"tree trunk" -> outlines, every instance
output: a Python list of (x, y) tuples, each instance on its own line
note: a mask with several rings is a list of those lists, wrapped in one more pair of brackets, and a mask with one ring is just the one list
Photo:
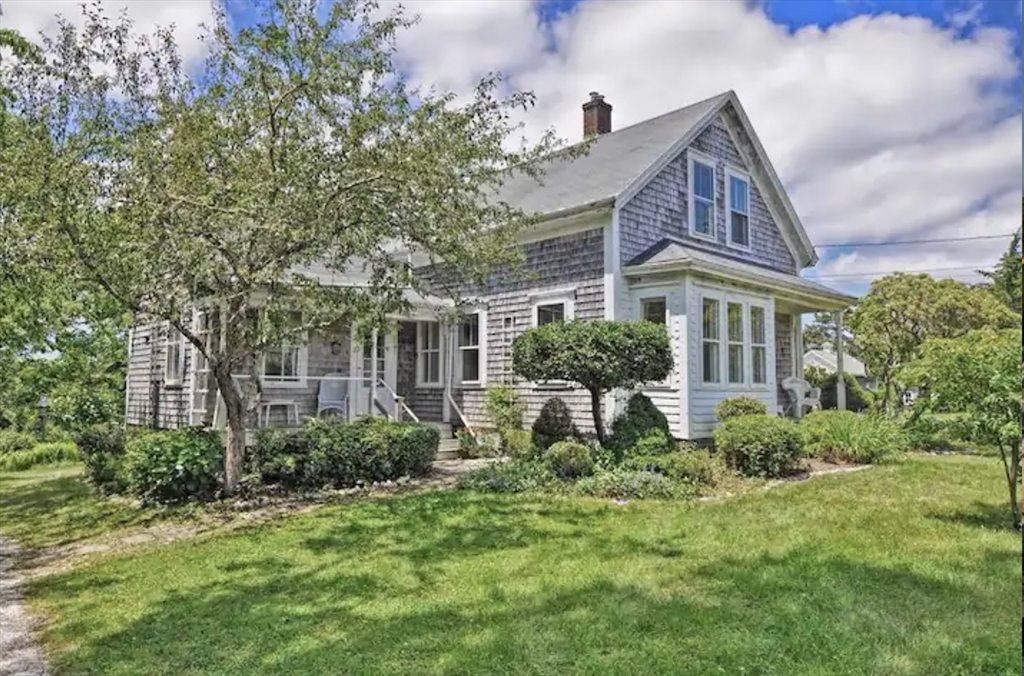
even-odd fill
[(604, 445), (606, 440), (601, 413), (601, 391), (593, 389), (590, 390), (592, 413), (595, 430), (599, 443)]
[(224, 403), (227, 422), (225, 441), (225, 454), (224, 459), (225, 477), (224, 490), (227, 495), (234, 494), (242, 474), (245, 451), (245, 407), (241, 396), (234, 385), (230, 375), (218, 372), (217, 377), (218, 389)]

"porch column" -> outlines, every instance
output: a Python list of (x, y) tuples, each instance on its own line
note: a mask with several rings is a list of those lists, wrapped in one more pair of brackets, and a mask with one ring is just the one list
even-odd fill
[(377, 388), (377, 383), (379, 375), (377, 367), (378, 363), (378, 339), (379, 331), (375, 327), (372, 332), (371, 341), (371, 377), (370, 392), (369, 413), (372, 417), (376, 415)]
[(843, 361), (844, 344), (843, 325), (842, 326), (843, 310), (834, 312), (834, 320), (836, 332), (835, 348), (837, 369), (836, 388), (836, 401), (838, 410), (842, 411), (846, 410), (846, 390)]
[[(793, 355), (793, 377), (803, 380), (804, 376), (804, 352), (802, 322), (802, 314), (798, 311), (793, 313), (793, 340), (792, 345)], [(799, 420), (803, 414), (803, 404), (798, 404), (795, 408), (794, 417)]]
[(451, 410), (450, 397), (452, 389), (452, 366), (455, 358), (452, 353), (454, 345), (454, 327), (443, 317), (440, 324), (439, 335), (441, 342), (440, 350), (443, 388), (442, 417), (443, 422), (451, 422)]

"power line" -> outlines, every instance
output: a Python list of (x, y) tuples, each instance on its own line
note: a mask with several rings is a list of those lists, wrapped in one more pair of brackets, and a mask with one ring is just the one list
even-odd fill
[(907, 273), (914, 274), (959, 271), (971, 271), (977, 275), (978, 266), (954, 266), (948, 267), (924, 269), (889, 270), (869, 271), (858, 273), (835, 273), (818, 275), (806, 278), (811, 280), (824, 279), (849, 278), (883, 276), (890, 274), (901, 273)]
[(996, 235), (983, 235), (959, 237), (906, 240), (901, 240), (880, 242), (876, 241), (872, 242), (856, 242), (824, 244), (814, 245), (815, 249), (827, 248), (883, 246), (917, 244), (942, 243), (946, 243), (966, 241), (989, 240), (1010, 237), (1016, 234), (1016, 232)]

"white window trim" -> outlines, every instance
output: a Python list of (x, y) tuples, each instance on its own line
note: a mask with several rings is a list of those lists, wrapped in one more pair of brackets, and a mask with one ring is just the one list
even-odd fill
[[(456, 381), (459, 386), (467, 388), (481, 388), (486, 386), (487, 376), (487, 310), (479, 310), (474, 312), (469, 312), (466, 316), (476, 315), (478, 319), (478, 345), (474, 348), (469, 348), (456, 344), (457, 358), (456, 362), (457, 376)], [(478, 349), (478, 368), (479, 378), (471, 381), (464, 380), (462, 370), (462, 352), (467, 349)], [(461, 325), (457, 340), (461, 341)]]
[[(752, 375), (748, 374), (748, 353), (750, 349), (750, 334), (748, 330), (749, 304), (731, 298), (725, 302), (725, 327), (726, 331), (725, 340), (725, 376), (723, 384), (730, 386), (736, 386), (743, 385), (752, 380)], [(741, 334), (739, 342), (729, 337), (729, 325), (728, 314), (730, 305), (739, 306), (740, 310), (740, 322)], [(730, 357), (731, 348), (737, 344), (740, 348), (740, 356), (742, 363), (741, 376), (744, 380), (737, 382), (731, 380)]]
[(298, 389), (307, 387), (308, 353), (308, 333), (304, 330), (293, 339), (289, 338), (287, 342), (283, 340), (277, 347), (289, 346), (298, 347), (298, 361), (297, 368), (298, 374), (295, 379), (284, 379), (279, 376), (267, 376), (266, 371), (266, 354), (260, 356), (260, 380), (269, 388), (293, 388)]
[[(442, 325), (436, 320), (421, 320), (416, 323), (417, 331), (416, 372), (415, 382), (417, 388), (441, 388), (444, 378), (442, 371), (444, 366), (442, 356), (444, 352), (445, 332)], [(430, 352), (438, 354), (438, 378), (436, 382), (424, 379), (426, 373), (425, 366), (425, 351), (426, 333), (425, 328), (427, 324), (438, 324), (438, 344), (436, 348), (430, 348)]]
[[(570, 322), (575, 320), (575, 305), (576, 287), (556, 289), (534, 292), (529, 295), (532, 304), (531, 313), (531, 324), (534, 328), (538, 327), (538, 308), (543, 305), (551, 305), (562, 303), (564, 308), (564, 322)], [(535, 389), (556, 389), (561, 390), (574, 389), (567, 380), (549, 380), (540, 382), (530, 383), (531, 387)]]
[[(695, 238), (717, 243), (717, 206), (716, 202), (717, 186), (717, 163), (713, 158), (688, 148), (687, 153), (687, 170), (688, 230), (690, 235)], [(712, 232), (708, 234), (698, 232), (695, 227), (696, 214), (695, 205), (694, 180), (695, 176), (694, 167), (695, 161), (711, 167), (713, 175), (713, 192), (711, 202), (712, 209), (711, 214)]]
[[(637, 295), (635, 305), (637, 321), (644, 321), (644, 302), (652, 300), (662, 300), (665, 304), (665, 327), (669, 337), (670, 352), (675, 353), (671, 327), (671, 322), (673, 315), (670, 305), (670, 289), (651, 289)], [(652, 390), (675, 389), (675, 372), (677, 365), (675, 364), (665, 380), (646, 383), (641, 386), (644, 390)]]
[[(698, 306), (700, 313), (696, 319), (697, 323), (696, 330), (700, 338), (701, 349), (697, 356), (697, 375), (695, 385), (697, 389), (745, 392), (753, 391), (758, 392), (771, 390), (770, 363), (774, 358), (768, 333), (771, 329), (768, 324), (771, 315), (769, 311), (772, 300), (702, 288), (698, 292)], [(703, 302), (705, 298), (717, 300), (719, 304), (719, 382), (704, 382), (703, 377)], [(740, 303), (743, 307), (744, 337), (743, 347), (744, 378), (742, 383), (728, 383), (728, 303)], [(752, 338), (752, 329), (750, 323), (750, 306), (758, 306), (764, 311), (765, 325), (766, 379), (770, 382), (760, 383), (753, 383)]]
[[(752, 219), (751, 214), (752, 192), (752, 184), (749, 175), (732, 167), (727, 167), (725, 171), (725, 195), (726, 227), (726, 241), (728, 247), (747, 252), (752, 251)], [(731, 217), (733, 212), (731, 201), (731, 178), (739, 179), (747, 185), (747, 210), (746, 214), (747, 220), (747, 244), (745, 245), (735, 242), (732, 237), (732, 221)]]
[[(750, 338), (748, 351), (750, 356), (750, 382), (753, 387), (767, 386), (768, 380), (768, 367), (769, 353), (768, 336), (769, 328), (767, 324), (768, 318), (768, 313), (766, 308), (762, 304), (756, 303), (748, 304), (747, 312), (749, 320), (749, 334)], [(764, 374), (765, 378), (765, 382), (761, 383), (754, 382), (754, 364), (753, 355), (755, 347), (760, 347), (764, 349), (765, 357)], [(764, 333), (764, 341), (760, 343), (754, 343), (753, 326), (752, 319), (754, 307), (762, 310), (762, 318)]]
[[(166, 322), (166, 328), (164, 370), (164, 386), (179, 386), (183, 385), (185, 380), (185, 364), (186, 342), (184, 337), (170, 322)], [(174, 344), (180, 345), (176, 366), (178, 372), (176, 377), (172, 377), (170, 354), (171, 348)]]

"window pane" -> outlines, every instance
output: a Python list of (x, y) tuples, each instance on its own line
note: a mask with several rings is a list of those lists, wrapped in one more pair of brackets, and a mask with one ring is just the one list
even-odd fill
[(439, 348), (440, 342), (440, 327), (438, 322), (428, 322), (427, 325), (428, 328), (426, 338), (426, 347), (433, 349)]
[(694, 168), (694, 178), (693, 183), (695, 196), (703, 198), (707, 200), (713, 200), (714, 192), (714, 172), (713, 168), (700, 162), (695, 161), (693, 166)]
[(766, 344), (765, 327), (765, 313), (764, 308), (756, 306), (751, 306), (750, 311), (751, 333), (751, 340), (752, 344)]
[(666, 324), (666, 302), (664, 298), (657, 298), (653, 299), (646, 299), (642, 301), (643, 315), (643, 320), (660, 324)]
[(731, 242), (744, 246), (749, 246), (749, 223), (748, 216), (735, 212), (731, 212), (731, 221), (730, 232)]
[(479, 381), (480, 377), (479, 370), (480, 353), (479, 349), (467, 349), (462, 351), (462, 380), (469, 382)]
[(766, 347), (756, 346), (752, 348), (753, 383), (757, 384), (764, 384), (767, 380), (767, 374)]
[(728, 363), (729, 383), (744, 383), (743, 362), (743, 355), (744, 349), (742, 344), (730, 344), (728, 350)]
[(731, 209), (747, 214), (749, 207), (749, 203), (748, 186), (747, 182), (736, 177), (730, 176), (730, 205)]
[(298, 377), (298, 367), (299, 357), (298, 359), (299, 349), (296, 347), (287, 347), (282, 349), (282, 377), (294, 378)]
[(479, 315), (474, 315), (466, 317), (462, 323), (460, 333), (460, 347), (473, 346), (479, 345)]
[(427, 375), (426, 381), (433, 383), (440, 381), (439, 369), (440, 359), (439, 353), (433, 352), (425, 355), (425, 359)]
[(711, 202), (706, 202), (699, 199), (694, 202), (695, 216), (694, 227), (697, 232), (704, 234), (711, 234), (715, 231), (712, 220), (713, 212), (713, 206)]
[(744, 338), (743, 323), (743, 308), (742, 304), (736, 303), (727, 303), (728, 330), (728, 337), (729, 341), (742, 342)]
[(280, 349), (274, 349), (267, 352), (265, 356), (264, 367), (264, 375), (278, 377), (283, 375), (282, 353)]
[(564, 302), (555, 304), (539, 305), (537, 308), (537, 323), (539, 327), (550, 323), (564, 322), (565, 310)]
[(703, 382), (714, 383), (719, 382), (719, 344), (715, 342), (703, 342), (702, 362)]
[(715, 299), (705, 298), (703, 301), (703, 310), (702, 335), (704, 339), (715, 340), (719, 338), (719, 302)]

